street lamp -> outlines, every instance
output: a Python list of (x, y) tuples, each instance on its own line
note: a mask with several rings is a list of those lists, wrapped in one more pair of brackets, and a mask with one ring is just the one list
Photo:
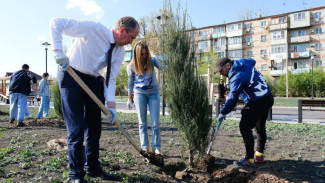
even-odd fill
[[(157, 19), (160, 21), (160, 25), (161, 25), (163, 30), (163, 34), (165, 33), (164, 28), (164, 27), (167, 22), (168, 16), (163, 14), (158, 16), (157, 15)], [(164, 92), (162, 96), (163, 101), (162, 106), (163, 107), (162, 110), (162, 115), (165, 116), (165, 101)], [(164, 78), (164, 72), (162, 72), (162, 90), (164, 87), (164, 83), (165, 85)], [(162, 54), (164, 54), (164, 42), (162, 38)], [(164, 59), (164, 56), (161, 55), (163, 59)]]
[(52, 44), (47, 43), (49, 42), (45, 42), (41, 44), (45, 46), (45, 51), (46, 55), (45, 57), (46, 63), (46, 67), (45, 65), (46, 69), (46, 73), (47, 71), (47, 53), (48, 47)]
[(312, 52), (311, 56), (312, 68), (312, 89), (311, 98), (313, 101), (314, 97), (314, 82), (313, 71), (313, 67), (314, 55)]

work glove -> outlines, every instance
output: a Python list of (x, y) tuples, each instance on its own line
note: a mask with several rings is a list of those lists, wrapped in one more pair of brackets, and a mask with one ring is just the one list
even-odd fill
[(60, 65), (61, 69), (66, 70), (68, 68), (69, 64), (69, 58), (64, 54), (62, 50), (55, 50), (57, 51), (53, 51), (55, 55), (54, 58), (55, 59), (57, 64)]
[(127, 103), (127, 107), (129, 110), (135, 107), (135, 105), (133, 101), (134, 100), (130, 100), (128, 99)]
[[(110, 122), (113, 123), (116, 121), (116, 115), (117, 117), (116, 110), (117, 109), (108, 108), (109, 112), (111, 113), (112, 117)], [(109, 116), (107, 116), (108, 121), (109, 120)]]
[(220, 122), (221, 123), (224, 119), (225, 121), (226, 115), (223, 115), (221, 112), (218, 117), (218, 122)]

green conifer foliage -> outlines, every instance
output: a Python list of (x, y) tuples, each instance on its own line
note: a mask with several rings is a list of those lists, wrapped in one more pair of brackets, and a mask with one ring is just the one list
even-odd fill
[(193, 157), (197, 152), (201, 158), (205, 153), (209, 142), (209, 131), (212, 123), (211, 106), (209, 107), (206, 84), (205, 84), (203, 79), (199, 76), (195, 57), (194, 56), (194, 50), (191, 46), (191, 41), (187, 31), (191, 28), (188, 15), (186, 11), (180, 11), (180, 7), (179, 5), (175, 13), (173, 13), (169, 0), (166, 0), (164, 4), (164, 8), (163, 12), (168, 14), (167, 22), (163, 28), (163, 32), (160, 37), (162, 43), (162, 56), (160, 62), (163, 67), (163, 71), (167, 82), (167, 86), (163, 91), (167, 99), (168, 108), (174, 124), (178, 129), (184, 141), (184, 145), (188, 149), (190, 166), (193, 166)]
[(54, 110), (57, 115), (61, 118), (63, 119), (63, 115), (61, 101), (60, 90), (58, 82), (55, 82), (53, 86), (52, 85), (53, 96), (53, 100)]

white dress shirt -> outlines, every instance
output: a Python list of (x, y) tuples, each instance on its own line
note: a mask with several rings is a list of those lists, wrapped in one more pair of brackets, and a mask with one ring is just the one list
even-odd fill
[[(54, 50), (63, 50), (62, 41), (62, 34), (74, 37), (74, 39), (70, 49), (68, 50), (67, 55), (69, 58), (69, 62), (70, 66), (79, 71), (83, 73), (95, 76), (99, 76), (99, 70), (107, 66), (105, 54), (110, 47), (110, 43), (115, 43), (112, 30), (99, 23), (90, 21), (80, 21), (72, 19), (62, 18), (53, 18), (50, 22), (50, 34), (52, 45)], [(125, 51), (123, 46), (116, 45), (113, 51), (112, 55), (111, 70), (109, 84), (108, 89), (104, 81), (104, 95), (106, 101), (115, 101), (116, 78), (120, 70), (120, 65), (124, 59), (124, 55)]]

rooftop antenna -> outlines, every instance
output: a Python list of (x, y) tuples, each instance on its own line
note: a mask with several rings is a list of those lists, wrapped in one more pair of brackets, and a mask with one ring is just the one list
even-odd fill
[(303, 5), (305, 10), (306, 9), (306, 5), (309, 4), (304, 1), (306, 0), (303, 0)]

